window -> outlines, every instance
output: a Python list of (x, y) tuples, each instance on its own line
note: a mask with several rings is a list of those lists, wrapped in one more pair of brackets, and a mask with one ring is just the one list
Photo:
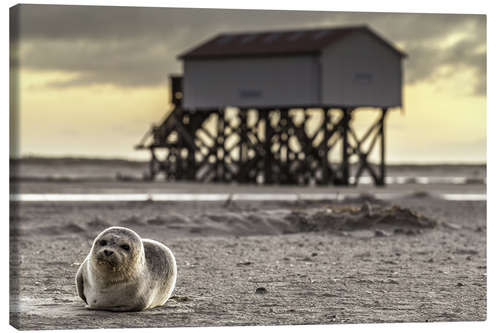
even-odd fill
[(231, 41), (234, 37), (235, 36), (232, 36), (228, 35), (230, 36), (225, 35), (227, 36), (223, 36), (217, 39), (216, 43), (220, 45), (226, 44)]
[(274, 41), (280, 37), (281, 33), (271, 33), (271, 34), (265, 37), (264, 42), (269, 43), (270, 43)]
[(244, 44), (252, 41), (256, 39), (257, 35), (255, 34), (251, 35), (248, 35), (244, 37), (241, 39), (241, 43)]
[(330, 31), (328, 30), (324, 30), (320, 31), (314, 35), (313, 39), (316, 40), (320, 39), (324, 37), (330, 33)]
[(364, 84), (368, 84), (372, 82), (372, 75), (371, 73), (363, 72), (359, 72), (354, 74), (354, 81), (358, 83)]
[(240, 90), (240, 97), (244, 99), (253, 98), (259, 98), (262, 96), (262, 92), (259, 90), (245, 89), (247, 90)]
[(304, 35), (304, 31), (298, 31), (300, 32), (296, 32), (291, 35), (288, 39), (288, 40), (293, 41), (297, 40), (299, 38)]

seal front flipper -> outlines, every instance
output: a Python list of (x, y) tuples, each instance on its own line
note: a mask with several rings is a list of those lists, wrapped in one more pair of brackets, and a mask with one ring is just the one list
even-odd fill
[(77, 273), (76, 280), (77, 289), (79, 297), (83, 299), (84, 300), (86, 304), (88, 304), (87, 300), (84, 294), (84, 281), (82, 272), (84, 264), (87, 262), (85, 260), (80, 267)]

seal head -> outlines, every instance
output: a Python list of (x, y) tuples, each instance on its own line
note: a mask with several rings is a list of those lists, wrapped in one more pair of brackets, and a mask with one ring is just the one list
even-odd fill
[(130, 275), (130, 271), (135, 271), (137, 266), (143, 265), (144, 251), (142, 241), (138, 234), (129, 229), (117, 227), (107, 229), (97, 236), (93, 244), (90, 257), (92, 266), (95, 270), (104, 274), (115, 275), (123, 274)]

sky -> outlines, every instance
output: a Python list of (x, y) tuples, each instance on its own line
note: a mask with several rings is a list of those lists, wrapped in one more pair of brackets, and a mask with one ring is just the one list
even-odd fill
[[(404, 62), (403, 110), (392, 110), (387, 120), (386, 156), (389, 163), (432, 163), (453, 162), (481, 163), (486, 161), (486, 16), (480, 15), (323, 12), (160, 8), (35, 5), (22, 5), (11, 23), (11, 95), (14, 99), (11, 108), (12, 156), (80, 156), (111, 158), (148, 159), (149, 153), (132, 149), (150, 127), (163, 118), (168, 108), (168, 74), (182, 74), (181, 62), (175, 56), (220, 32), (327, 27), (349, 25), (367, 25), (406, 53), (408, 57)], [(375, 115), (368, 111), (355, 114), (354, 124), (361, 130), (370, 124)]]

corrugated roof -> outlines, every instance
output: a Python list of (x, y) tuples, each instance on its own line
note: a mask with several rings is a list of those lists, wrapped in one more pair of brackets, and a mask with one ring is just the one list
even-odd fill
[(356, 26), (354, 27), (344, 27), (294, 30), (239, 33), (227, 33), (221, 34), (194, 48), (178, 56), (181, 59), (245, 56), (264, 56), (286, 54), (309, 53), (315, 53), (319, 52), (324, 48), (340, 40), (351, 33), (358, 31), (362, 31), (367, 32), (372, 35), (378, 40), (404, 58), (406, 55), (374, 32), (366, 26)]

